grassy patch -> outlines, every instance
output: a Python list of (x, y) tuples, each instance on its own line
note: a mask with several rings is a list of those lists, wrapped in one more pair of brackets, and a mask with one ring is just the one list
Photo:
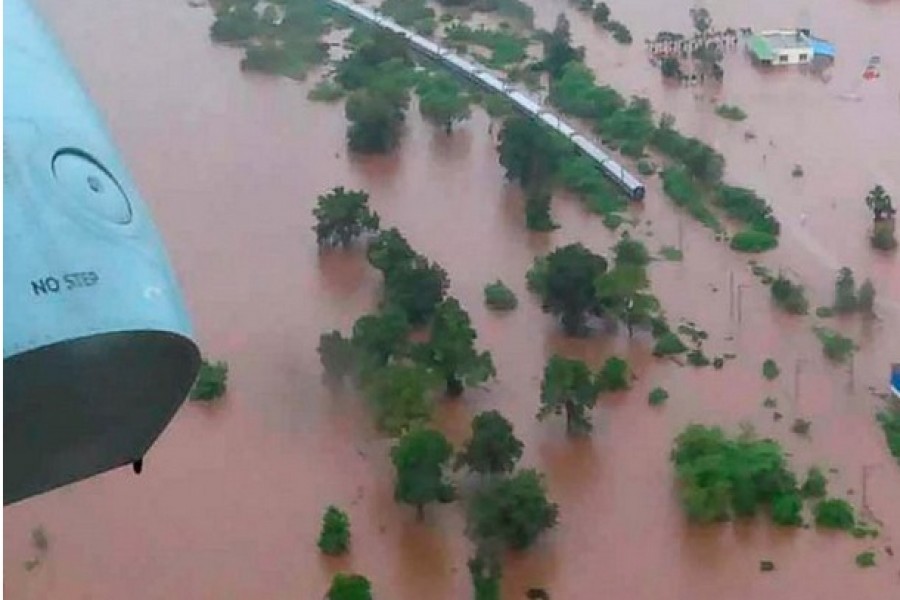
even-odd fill
[(666, 245), (660, 249), (659, 254), (662, 258), (668, 261), (683, 261), (683, 252), (677, 248), (673, 246)]
[(858, 567), (863, 568), (873, 567), (876, 566), (875, 557), (875, 553), (872, 551), (865, 551), (855, 556), (855, 562)]
[(747, 118), (747, 114), (739, 106), (724, 104), (720, 104), (715, 110), (717, 115), (723, 118), (734, 121), (742, 121)]

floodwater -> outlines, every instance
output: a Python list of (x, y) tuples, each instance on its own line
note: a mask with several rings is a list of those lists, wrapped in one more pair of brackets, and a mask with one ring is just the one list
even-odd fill
[[(672, 88), (648, 65), (641, 40), (661, 29), (688, 30), (687, 1), (609, 2), (614, 16), (630, 26), (637, 43), (621, 48), (560, 0), (541, 0), (537, 23), (548, 28), (559, 10), (568, 10), (576, 42), (588, 46), (587, 62), (623, 92), (643, 94), (678, 119), (679, 127), (716, 145), (728, 157), (728, 181), (752, 186), (772, 201), (785, 227), (780, 248), (762, 258), (771, 267), (790, 269), (808, 286), (814, 306), (830, 303), (833, 272), (844, 264), (877, 283), (880, 319), (870, 324), (851, 317), (832, 323), (861, 344), (853, 372), (826, 364), (811, 330), (812, 320), (777, 314), (741, 256), (721, 248), (707, 231), (675, 210), (651, 181), (637, 230), (653, 250), (683, 238), (685, 261), (652, 266), (653, 284), (672, 320), (690, 319), (711, 333), (706, 354), (737, 353), (723, 370), (681, 368), (649, 356), (647, 338), (610, 335), (567, 341), (525, 290), (524, 273), (535, 255), (575, 240), (605, 252), (615, 238), (572, 200), (560, 196), (552, 210), (563, 228), (547, 236), (524, 230), (520, 195), (505, 183), (481, 111), (449, 138), (411, 112), (402, 146), (393, 156), (362, 159), (346, 153), (343, 110), (305, 100), (309, 84), (239, 73), (237, 50), (213, 46), (207, 36), (211, 13), (178, 0), (38, 0), (101, 108), (166, 240), (205, 353), (231, 364), (229, 395), (215, 406), (185, 405), (149, 455), (139, 477), (126, 468), (4, 509), (4, 590), (8, 598), (321, 598), (335, 569), (354, 569), (371, 577), (377, 599), (469, 598), (468, 543), (460, 505), (428, 507), (425, 523), (416, 522), (413, 508), (394, 505), (387, 442), (373, 431), (362, 401), (351, 392), (334, 395), (321, 384), (316, 345), (321, 331), (348, 327), (377, 300), (378, 279), (359, 250), (318, 255), (311, 229), (314, 197), (336, 185), (367, 189), (384, 223), (398, 226), (417, 250), (442, 263), (498, 367), (498, 381), (442, 406), (437, 420), (455, 442), (463, 439), (472, 413), (495, 407), (509, 416), (527, 446), (522, 464), (542, 469), (561, 512), (561, 524), (531, 550), (506, 562), (505, 598), (521, 598), (530, 586), (546, 587), (555, 599), (883, 599), (900, 597), (900, 559), (887, 556), (884, 545), (900, 546), (900, 476), (872, 416), (878, 404), (867, 388), (885, 389), (888, 363), (900, 355), (900, 257), (878, 257), (868, 250), (865, 192), (878, 182), (900, 197), (900, 6), (895, 3), (708, 2), (720, 27), (806, 25), (837, 44), (839, 56), (828, 84), (793, 69), (764, 73), (751, 69), (742, 53), (729, 54), (721, 99), (745, 108), (750, 119), (737, 125), (718, 118), (696, 88)], [(686, 423), (697, 420), (730, 427), (746, 421), (785, 444), (799, 473), (813, 463), (833, 468), (830, 490), (862, 505), (864, 468), (868, 474), (865, 502), (882, 528), (874, 543), (810, 530), (780, 531), (761, 522), (701, 528), (686, 525), (675, 498), (668, 456), (672, 438)], [(629, 358), (639, 378), (630, 392), (602, 398), (592, 439), (569, 441), (560, 422), (535, 422), (541, 369), (552, 351), (599, 363), (614, 352)], [(324, 507), (332, 502), (349, 510), (353, 531), (352, 554), (338, 561), (322, 558), (314, 545)], [(494, 316), (482, 306), (481, 287), (500, 276), (523, 301), (512, 315)], [(36, 556), (30, 533), (42, 526), (50, 543), (39, 565), (28, 571), (23, 564)], [(883, 78), (866, 84), (860, 76), (870, 53), (883, 56)], [(729, 317), (729, 272), (742, 287), (741, 320)], [(761, 379), (760, 364), (769, 356), (781, 364), (782, 376), (771, 384)], [(646, 393), (659, 384), (672, 393), (665, 408), (649, 408)], [(879, 551), (876, 569), (858, 569), (853, 556), (871, 546)], [(788, 431), (796, 415), (813, 421), (808, 440)], [(786, 418), (776, 423), (761, 403), (771, 394)], [(759, 573), (759, 560), (774, 560), (776, 572)], [(807, 172), (801, 180), (789, 175), (796, 162)]]

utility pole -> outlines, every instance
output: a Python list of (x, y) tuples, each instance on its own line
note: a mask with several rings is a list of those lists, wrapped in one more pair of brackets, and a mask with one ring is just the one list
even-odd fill
[(742, 322), (742, 292), (745, 287), (747, 287), (747, 284), (742, 283), (737, 285), (737, 320), (739, 324)]
[(797, 358), (795, 362), (794, 375), (794, 390), (793, 394), (794, 404), (794, 408), (795, 414), (799, 406), (799, 381), (801, 370), (801, 366), (806, 363), (806, 358)]
[(683, 218), (679, 213), (678, 220), (678, 249), (683, 255)]
[(733, 321), (734, 319), (734, 274), (733, 270), (729, 270), (729, 319)]

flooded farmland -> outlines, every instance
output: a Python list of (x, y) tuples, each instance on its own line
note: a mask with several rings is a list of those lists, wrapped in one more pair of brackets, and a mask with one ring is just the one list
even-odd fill
[[(312, 84), (240, 72), (241, 51), (210, 43), (211, 10), (180, 1), (41, 0), (37, 2), (97, 102), (165, 238), (205, 354), (231, 363), (227, 399), (212, 405), (185, 404), (148, 456), (140, 477), (124, 468), (4, 509), (4, 590), (9, 598), (322, 598), (335, 569), (351, 569), (369, 576), (377, 599), (471, 598), (463, 514), (455, 505), (431, 506), (421, 524), (410, 507), (394, 503), (388, 440), (374, 430), (363, 399), (350, 390), (336, 394), (323, 384), (316, 346), (321, 332), (348, 328), (378, 301), (380, 278), (360, 250), (319, 254), (312, 229), (315, 197), (337, 185), (368, 190), (383, 223), (399, 227), (415, 249), (441, 264), (496, 365), (499, 378), (487, 387), (441, 403), (435, 420), (455, 444), (466, 438), (470, 417), (485, 408), (503, 411), (526, 446), (522, 464), (542, 470), (561, 523), (528, 552), (507, 557), (503, 597), (523, 599), (528, 588), (545, 587), (554, 599), (883, 599), (900, 597), (900, 560), (880, 551), (877, 569), (858, 569), (852, 558), (868, 547), (900, 546), (900, 472), (873, 417), (879, 403), (868, 388), (884, 389), (888, 364), (900, 358), (900, 257), (876, 255), (869, 248), (864, 194), (877, 182), (900, 196), (900, 5), (893, 1), (706, 3), (720, 26), (783, 27), (803, 21), (839, 48), (827, 82), (794, 68), (766, 72), (753, 68), (742, 51), (727, 54), (721, 88), (672, 87), (649, 65), (642, 41), (660, 30), (688, 31), (688, 1), (611, 2), (612, 11), (634, 32), (635, 44), (620, 47), (563, 0), (534, 0), (538, 26), (550, 28), (560, 10), (569, 13), (573, 37), (601, 82), (650, 99), (656, 110), (672, 113), (685, 134), (698, 136), (726, 155), (728, 183), (752, 187), (771, 202), (783, 228), (779, 248), (760, 257), (771, 269), (790, 269), (808, 289), (814, 307), (831, 303), (835, 271), (843, 265), (876, 282), (878, 321), (844, 318), (829, 322), (861, 345), (851, 370), (827, 363), (807, 320), (778, 313), (740, 254), (728, 250), (706, 229), (679, 213), (652, 177), (634, 231), (653, 250), (682, 241), (684, 261), (652, 263), (652, 287), (673, 320), (692, 320), (709, 333), (708, 352), (736, 354), (723, 370), (685, 368), (651, 356), (648, 337), (610, 334), (568, 339), (525, 288), (524, 274), (535, 256), (576, 240), (605, 255), (618, 237), (564, 193), (554, 200), (553, 213), (561, 228), (550, 234), (530, 234), (523, 226), (521, 191), (505, 181), (485, 114), (479, 109), (449, 137), (409, 110), (401, 147), (388, 156), (362, 157), (347, 152), (343, 108), (306, 100)], [(669, 454), (674, 436), (693, 420), (735, 430), (742, 421), (781, 441), (798, 473), (813, 463), (835, 468), (830, 490), (860, 507), (867, 468), (866, 503), (882, 526), (874, 543), (812, 529), (784, 530), (762, 521), (701, 527), (687, 523), (675, 494)], [(571, 441), (558, 421), (535, 421), (543, 364), (554, 351), (596, 366), (613, 353), (627, 358), (639, 378), (628, 392), (600, 396), (592, 438)], [(315, 545), (323, 508), (334, 502), (349, 511), (353, 530), (352, 553), (344, 559), (323, 559)], [(521, 298), (518, 310), (499, 316), (483, 306), (482, 287), (501, 277)], [(715, 115), (712, 98), (744, 107), (750, 118), (737, 124)], [(729, 278), (745, 285), (740, 323), (729, 309)], [(867, 83), (859, 76), (872, 53), (885, 57), (881, 79)], [(34, 556), (32, 529), (44, 529), (48, 548), (36, 568), (22, 566)], [(672, 395), (661, 410), (647, 406), (647, 393), (660, 385)], [(770, 356), (782, 366), (783, 377), (767, 383), (759, 367)], [(761, 401), (776, 396), (786, 418), (776, 423)], [(795, 416), (813, 422), (808, 438), (790, 432)], [(759, 573), (761, 559), (778, 565), (773, 573)], [(790, 176), (794, 164), (803, 165), (804, 178)]]

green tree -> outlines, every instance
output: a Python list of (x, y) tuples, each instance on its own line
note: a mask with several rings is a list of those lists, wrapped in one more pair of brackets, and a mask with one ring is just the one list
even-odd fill
[(383, 153), (392, 149), (398, 141), (403, 120), (403, 109), (394, 104), (386, 95), (366, 89), (360, 89), (350, 94), (345, 106), (346, 117), (351, 123), (347, 136), (350, 149), (362, 153)]
[(499, 162), (505, 168), (507, 179), (519, 182), (522, 187), (528, 189), (534, 186), (540, 187), (548, 182), (559, 166), (561, 160), (568, 152), (567, 142), (556, 133), (533, 120), (523, 116), (514, 116), (505, 120), (499, 135)]
[(859, 287), (857, 297), (857, 307), (864, 315), (874, 315), (874, 306), (876, 291), (870, 279), (866, 279)]
[(772, 501), (771, 508), (772, 519), (777, 525), (798, 527), (803, 525), (802, 513), (803, 507), (803, 501), (799, 494), (794, 491), (791, 491), (775, 496)]
[(347, 247), (352, 243), (354, 239), (366, 232), (376, 232), (379, 227), (379, 218), (378, 214), (369, 210), (368, 203), (368, 194), (363, 191), (352, 191), (346, 190), (342, 187), (336, 187), (328, 193), (318, 197), (317, 206), (312, 210), (317, 222), (313, 228), (316, 233), (317, 243), (321, 246), (335, 246), (340, 245)]
[(557, 229), (559, 226), (553, 220), (550, 211), (552, 196), (546, 187), (541, 187), (535, 186), (525, 192), (525, 206), (526, 226), (530, 231), (547, 232)]
[(470, 115), (470, 99), (461, 89), (452, 76), (444, 73), (438, 73), (432, 75), (420, 83), (417, 90), (420, 97), (419, 108), (423, 117), (435, 124), (444, 127), (448, 135), (452, 132), (453, 123), (467, 119)]
[(573, 61), (582, 61), (584, 56), (584, 48), (574, 48), (571, 43), (570, 23), (563, 13), (559, 13), (554, 30), (550, 33), (543, 33), (544, 58), (542, 62), (543, 68), (549, 72), (552, 80), (557, 78), (562, 74), (564, 66)]
[(474, 594), (474, 600), (501, 600), (501, 580), (502, 572), (500, 562), (494, 558), (485, 557), (480, 554), (468, 561), (468, 567), (472, 581)]
[(516, 308), (518, 304), (517, 298), (514, 292), (499, 279), (493, 283), (486, 285), (484, 289), (485, 304), (492, 310), (503, 311), (508, 311)]
[(364, 371), (374, 368), (379, 368), (388, 364), (391, 359), (403, 355), (407, 347), (407, 339), (411, 329), (405, 316), (400, 310), (388, 310), (377, 314), (361, 316), (354, 324), (351, 341), (353, 347), (362, 362), (361, 366)]
[(365, 390), (375, 409), (377, 425), (388, 434), (396, 436), (413, 426), (430, 420), (434, 408), (432, 395), (433, 377), (420, 367), (402, 364), (392, 364), (374, 372), (366, 384)]
[(832, 329), (824, 327), (815, 327), (814, 331), (822, 344), (823, 354), (832, 361), (842, 363), (850, 359), (857, 348), (853, 340), (842, 335), (838, 332)]
[(335, 330), (321, 335), (317, 350), (326, 375), (333, 380), (339, 382), (353, 371), (356, 359), (353, 347), (350, 341), (342, 336), (339, 331)]
[(368, 580), (364, 576), (356, 574), (336, 573), (333, 578), (331, 585), (327, 594), (327, 600), (372, 600), (371, 586)]
[(349, 518), (345, 512), (332, 505), (327, 508), (323, 518), (322, 526), (318, 542), (318, 546), (323, 553), (334, 556), (342, 554), (348, 550), (350, 541), (350, 523)]
[(224, 361), (210, 362), (205, 359), (203, 359), (195, 382), (191, 392), (191, 398), (195, 400), (201, 400), (208, 401), (216, 399), (224, 395), (227, 390), (228, 368), (228, 363)]
[(448, 298), (437, 307), (432, 324), (430, 341), (419, 348), (422, 362), (445, 380), (447, 393), (452, 396), (457, 396), (463, 393), (465, 387), (474, 387), (497, 375), (489, 352), (476, 352), (474, 345), (477, 334), (470, 322), (469, 316), (455, 298)]
[(616, 267), (624, 267), (629, 266), (643, 268), (649, 265), (651, 259), (649, 252), (643, 242), (631, 238), (629, 234), (625, 232), (619, 241), (612, 248), (613, 251), (614, 263)]
[(476, 492), (469, 506), (469, 531), (473, 538), (482, 543), (501, 543), (513, 549), (524, 549), (531, 545), (543, 531), (554, 526), (558, 519), (558, 506), (548, 500), (541, 475), (536, 470), (523, 470), (507, 478), (500, 478), (489, 481)]
[(565, 412), (568, 433), (583, 433), (590, 432), (592, 428), (591, 418), (589, 412), (595, 405), (599, 391), (598, 385), (587, 366), (584, 362), (565, 358), (555, 354), (546, 363), (541, 388), (541, 404), (537, 417), (540, 421), (552, 414), (558, 415)]
[(896, 248), (898, 244), (895, 235), (895, 226), (893, 220), (886, 219), (879, 221), (875, 221), (870, 239), (871, 247), (884, 251), (890, 251)]
[(219, 42), (238, 42), (247, 40), (255, 36), (259, 30), (259, 20), (253, 7), (245, 4), (239, 4), (217, 11), (215, 20), (210, 29), (210, 34), (213, 40)]
[(806, 497), (811, 498), (821, 498), (825, 496), (827, 492), (827, 480), (819, 467), (812, 467), (808, 470), (806, 479), (801, 488), (801, 494)]
[(874, 220), (878, 221), (892, 218), (896, 211), (892, 205), (892, 199), (881, 185), (876, 185), (867, 195), (865, 201), (868, 208), (872, 211)]
[(414, 429), (403, 436), (391, 451), (391, 459), (396, 471), (396, 479), (394, 491), (395, 500), (416, 506), (418, 520), (424, 518), (424, 506), (428, 503), (439, 501), (443, 502), (451, 500), (454, 494), (453, 486), (445, 479), (445, 470), (453, 452), (452, 446), (439, 431), (428, 429)]
[(449, 284), (447, 273), (441, 266), (434, 262), (429, 262), (425, 257), (417, 256), (409, 266), (390, 270), (385, 273), (385, 307), (395, 307), (403, 311), (412, 325), (417, 326), (426, 323), (433, 315), (437, 307), (445, 297)]
[(835, 312), (843, 314), (849, 313), (855, 311), (857, 307), (856, 286), (852, 270), (844, 266), (838, 273), (835, 285), (835, 298), (833, 307)]
[(492, 410), (478, 414), (473, 418), (471, 428), (473, 433), (457, 457), (456, 464), (457, 469), (465, 464), (470, 470), (482, 474), (499, 474), (512, 472), (523, 451), (523, 443), (514, 435), (513, 426), (504, 416), (497, 411)]
[(608, 6), (605, 2), (598, 2), (594, 7), (592, 15), (592, 20), (596, 23), (600, 24), (604, 24), (608, 22), (611, 12)]
[(383, 273), (406, 266), (411, 266), (417, 255), (412, 249), (403, 235), (395, 227), (385, 231), (381, 231), (378, 235), (369, 245), (367, 252), (367, 257), (371, 265)]
[(664, 78), (676, 79), (680, 78), (682, 74), (681, 65), (679, 59), (673, 56), (669, 56), (662, 59), (660, 63), (660, 70)]
[(610, 116), (625, 105), (625, 101), (616, 90), (608, 86), (596, 86), (596, 79), (592, 70), (579, 62), (570, 62), (563, 67), (560, 77), (551, 82), (550, 93), (550, 101), (562, 111), (577, 117), (593, 119), (604, 119)]
[(815, 506), (814, 511), (815, 522), (817, 526), (825, 528), (840, 529), (848, 531), (854, 528), (855, 522), (855, 516), (853, 507), (843, 499), (827, 499), (821, 501)]
[(581, 332), (589, 315), (598, 313), (598, 306), (594, 285), (596, 278), (606, 272), (607, 262), (603, 257), (594, 254), (579, 242), (558, 248), (548, 255), (542, 264), (537, 259), (533, 267), (543, 269), (542, 280), (538, 292), (541, 297), (543, 310), (560, 317), (565, 331), (568, 335), (575, 335)]
[(628, 363), (624, 359), (614, 356), (607, 359), (597, 375), (596, 380), (596, 385), (600, 391), (616, 391), (628, 389), (630, 382), (630, 372)]
[(777, 305), (789, 313), (801, 315), (808, 312), (809, 304), (802, 285), (794, 283), (782, 275), (780, 275), (772, 284), (770, 290), (772, 298)]

